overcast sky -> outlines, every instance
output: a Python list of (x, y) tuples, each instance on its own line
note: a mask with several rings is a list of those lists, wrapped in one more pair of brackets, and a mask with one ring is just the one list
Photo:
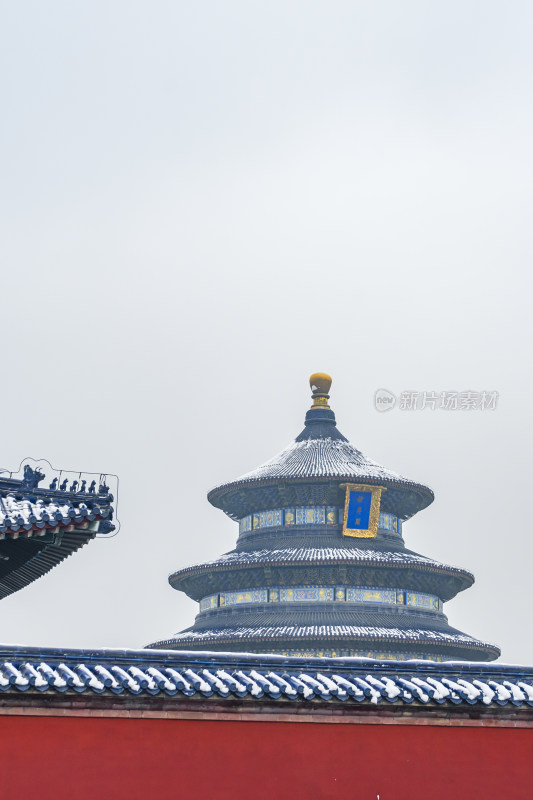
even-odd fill
[[(445, 606), (451, 625), (501, 646), (504, 661), (533, 663), (530, 611), (531, 562), (531, 263), (533, 6), (527, 2), (302, 2), (40, 1), (3, 2), (0, 26), (1, 125), (2, 435), (0, 465), (13, 470), (25, 456), (46, 457), (57, 468), (118, 473), (120, 533), (110, 540), (97, 539), (43, 578), (1, 602), (0, 641), (75, 647), (142, 646), (192, 624), (197, 605), (167, 585), (168, 572), (232, 549), (238, 526), (208, 504), (205, 493), (273, 456), (300, 432), (310, 400), (308, 376), (316, 370), (333, 374), (331, 401), (341, 431), (366, 454), (407, 477), (432, 485), (437, 500), (403, 528), (411, 549), (475, 572), (476, 585)], [(373, 396), (376, 391), (497, 391), (496, 411), (374, 411)]]

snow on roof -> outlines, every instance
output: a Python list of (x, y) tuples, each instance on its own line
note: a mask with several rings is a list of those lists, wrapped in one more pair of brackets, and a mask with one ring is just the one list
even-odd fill
[(302, 547), (295, 548), (285, 547), (277, 549), (266, 549), (246, 551), (231, 551), (211, 561), (185, 568), (171, 574), (170, 578), (197, 569), (210, 569), (215, 566), (227, 566), (277, 562), (326, 562), (341, 563), (346, 561), (379, 563), (399, 565), (419, 564), (440, 570), (452, 571), (473, 578), (470, 572), (457, 567), (450, 566), (407, 550), (388, 550), (366, 549), (354, 547), (330, 547), (324, 548)]
[(334, 625), (284, 625), (280, 626), (234, 627), (185, 631), (174, 635), (170, 641), (193, 641), (227, 639), (273, 638), (277, 639), (306, 638), (329, 638), (348, 637), (356, 639), (379, 639), (413, 641), (459, 643), (477, 646), (485, 646), (485, 644), (465, 634), (457, 633), (449, 633), (427, 629), (406, 628), (379, 626)]
[(293, 441), (283, 451), (255, 469), (246, 473), (235, 481), (235, 483), (275, 478), (310, 477), (351, 477), (355, 479), (372, 478), (380, 480), (390, 480), (407, 484), (414, 483), (400, 475), (383, 467), (367, 457), (349, 442), (340, 439), (322, 438), (320, 439), (306, 439), (302, 441)]
[(102, 519), (112, 518), (113, 510), (107, 498), (100, 498), (93, 500), (86, 499), (74, 504), (71, 500), (58, 499), (57, 495), (53, 497), (35, 499), (31, 494), (18, 499), (13, 492), (0, 497), (0, 539), (8, 538), (14, 533), (23, 532), (26, 536), (32, 533), (42, 533), (59, 525), (65, 526)]

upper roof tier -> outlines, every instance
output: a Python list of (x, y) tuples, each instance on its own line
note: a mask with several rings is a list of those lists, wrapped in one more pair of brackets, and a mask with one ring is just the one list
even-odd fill
[(403, 477), (368, 458), (348, 441), (337, 428), (335, 416), (328, 403), (331, 378), (323, 374), (311, 375), (310, 382), (313, 392), (313, 406), (306, 413), (304, 430), (281, 453), (236, 480), (212, 489), (208, 495), (209, 501), (234, 519), (240, 519), (255, 511), (271, 508), (312, 503), (342, 505), (344, 500), (343, 482), (383, 485), (388, 490), (382, 495), (381, 510), (392, 512), (405, 520), (430, 504), (434, 498), (432, 490), (426, 486)]

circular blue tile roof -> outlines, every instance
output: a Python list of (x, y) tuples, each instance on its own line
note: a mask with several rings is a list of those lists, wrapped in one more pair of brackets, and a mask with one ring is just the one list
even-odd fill
[(382, 508), (406, 519), (430, 504), (434, 498), (432, 490), (380, 465), (367, 457), (355, 447), (337, 430), (334, 412), (329, 409), (311, 408), (306, 415), (304, 430), (281, 452), (263, 464), (233, 481), (215, 488), (208, 493), (208, 500), (236, 520), (256, 510), (299, 502), (297, 485), (303, 483), (324, 483), (322, 502), (342, 505), (345, 491), (341, 488), (342, 481), (384, 485), (387, 489), (382, 498)]

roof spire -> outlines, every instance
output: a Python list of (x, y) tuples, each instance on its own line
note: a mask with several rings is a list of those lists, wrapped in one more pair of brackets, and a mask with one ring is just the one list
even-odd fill
[(328, 393), (332, 382), (332, 377), (324, 373), (315, 373), (311, 375), (309, 380), (312, 391), (313, 404), (310, 410), (319, 409), (331, 409), (328, 403), (329, 395)]

